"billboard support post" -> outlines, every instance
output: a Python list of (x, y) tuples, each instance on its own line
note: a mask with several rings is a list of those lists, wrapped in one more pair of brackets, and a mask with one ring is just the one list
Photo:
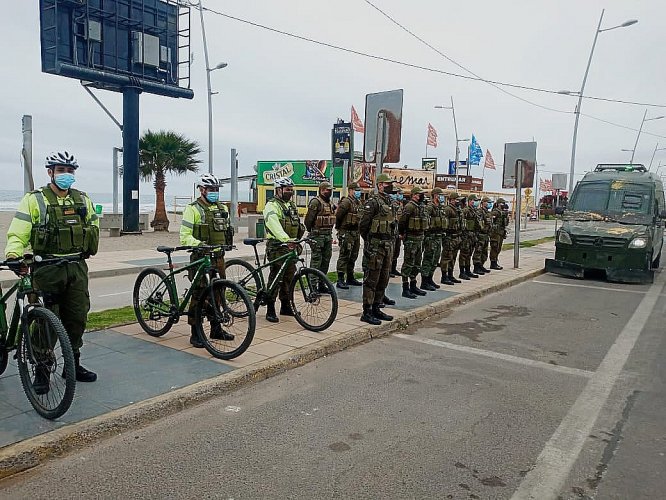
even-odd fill
[(123, 151), (123, 148), (113, 147), (113, 187), (112, 185), (113, 193), (112, 199), (113, 203), (113, 213), (118, 215), (118, 192), (119, 170), (119, 165), (118, 154)]
[(238, 231), (238, 167), (237, 152), (235, 148), (231, 148), (231, 153), (230, 163), (231, 171), (231, 198), (230, 202), (231, 212), (231, 224), (234, 229)]
[(22, 121), (23, 143), (22, 155), (23, 165), (24, 193), (28, 193), (34, 189), (33, 170), (33, 152), (32, 129), (32, 115), (23, 115)]
[(515, 229), (514, 240), (514, 268), (519, 268), (520, 242), (520, 228), (521, 208), (522, 204), (521, 195), (523, 175), (523, 159), (518, 159), (515, 164), (516, 166), (516, 172), (515, 176), (516, 180), (515, 207), (514, 225)]
[[(377, 149), (379, 153), (379, 157), (376, 155), (376, 177), (382, 173), (383, 169), (383, 165), (385, 153), (386, 125), (386, 116), (384, 111), (380, 111), (378, 115), (377, 138)], [(378, 192), (378, 187), (375, 183), (375, 192)]]
[(122, 234), (140, 234), (139, 223), (139, 95), (142, 89), (132, 86), (123, 88), (123, 229)]

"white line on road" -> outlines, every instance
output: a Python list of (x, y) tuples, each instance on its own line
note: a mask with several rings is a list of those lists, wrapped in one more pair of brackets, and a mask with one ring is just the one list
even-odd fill
[(510, 355), (451, 343), (420, 337), (402, 334), (395, 334), (394, 337), (421, 343), (445, 348), (458, 351), (497, 359), (536, 368), (540, 368), (570, 375), (580, 376), (590, 378), (593, 374), (593, 372), (585, 370), (558, 365), (554, 365), (549, 363)]
[(634, 346), (654, 308), (664, 285), (663, 280), (659, 279), (649, 290), (587, 384), (538, 457), (534, 467), (525, 477), (511, 500), (537, 499), (542, 500), (557, 498), (588, 437), (620, 374)]
[(645, 294), (649, 292), (642, 290), (633, 290), (625, 288), (617, 288), (598, 286), (587, 285), (568, 283), (563, 283), (546, 281), (538, 280), (532, 280), (533, 283), (568, 287), (585, 288), (589, 289), (610, 291), (619, 292), (639, 294)]
[(98, 295), (99, 298), (106, 297), (122, 295), (129, 294), (133, 292), (131, 291), (123, 291), (125, 292), (121, 292), (106, 294)]

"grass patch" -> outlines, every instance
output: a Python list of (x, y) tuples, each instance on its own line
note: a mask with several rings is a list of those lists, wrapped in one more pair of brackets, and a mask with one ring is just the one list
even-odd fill
[[(532, 247), (537, 245), (555, 240), (555, 236), (550, 236), (548, 237), (540, 238), (540, 239), (524, 241), (520, 242), (520, 248), (527, 248)], [(502, 245), (502, 250), (509, 250), (514, 248), (514, 243), (507, 243)]]
[(87, 322), (86, 331), (100, 330), (136, 322), (136, 317), (132, 306), (126, 306), (124, 307), (94, 312), (89, 313)]
[[(338, 278), (337, 272), (336, 271), (332, 271), (327, 273), (328, 280), (332, 282), (332, 283), (336, 283)], [(357, 279), (362, 279), (364, 275), (360, 272), (355, 272), (353, 276)]]

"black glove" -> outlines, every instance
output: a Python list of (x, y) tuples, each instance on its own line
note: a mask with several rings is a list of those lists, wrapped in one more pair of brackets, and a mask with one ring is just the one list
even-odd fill
[(29, 270), (28, 267), (23, 260), (13, 257), (15, 258), (9, 258), (6, 262), (10, 270), (20, 277), (27, 275)]

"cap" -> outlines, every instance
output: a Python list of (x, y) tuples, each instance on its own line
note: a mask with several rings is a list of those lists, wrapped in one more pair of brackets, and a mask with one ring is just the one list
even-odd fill
[(423, 189), (418, 186), (414, 186), (411, 190), (410, 193), (411, 195), (423, 193)]
[(332, 185), (327, 181), (324, 181), (320, 183), (319, 187), (320, 191), (322, 189), (332, 189)]
[(492, 201), (489, 197), (485, 196), (484, 196), (481, 201), (484, 202), (490, 202)]
[(378, 174), (376, 181), (377, 183), (384, 182), (395, 182), (395, 180), (391, 178), (388, 174), (383, 173), (379, 175)]
[(475, 195), (477, 194), (471, 194), (467, 197), (469, 201), (474, 201), (478, 199), (479, 198)]
[(496, 201), (496, 203), (506, 203), (505, 199), (500, 197)]
[(455, 191), (447, 191), (444, 193), (447, 198), (451, 199), (455, 199), (459, 198), (459, 194)]
[(350, 182), (347, 187), (349, 189), (358, 189), (359, 187), (357, 182)]
[(436, 187), (431, 190), (431, 195), (433, 195), (442, 194), (443, 192), (442, 188)]

